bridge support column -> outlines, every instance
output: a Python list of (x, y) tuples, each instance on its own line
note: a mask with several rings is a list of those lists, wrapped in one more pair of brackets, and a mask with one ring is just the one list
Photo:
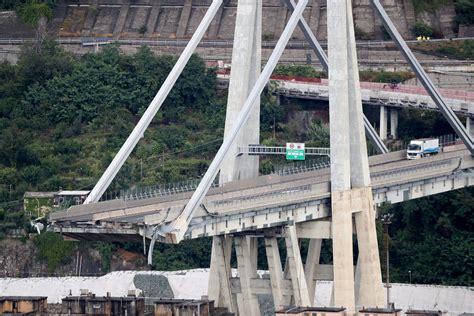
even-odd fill
[(258, 301), (256, 295), (252, 293), (251, 279), (257, 278), (257, 272), (255, 264), (252, 261), (251, 254), (255, 252), (251, 249), (248, 240), (245, 236), (239, 236), (234, 238), (235, 240), (235, 246), (241, 290), (242, 294), (240, 299), (238, 299), (239, 309), (239, 315), (244, 316), (259, 316), (260, 313)]
[(355, 197), (353, 201), (352, 210), (355, 214), (355, 220), (359, 254), (357, 263), (356, 292), (356, 306), (379, 306), (384, 300), (382, 284), (380, 263), (379, 258), (377, 236), (375, 226), (375, 212), (372, 198), (366, 198), (373, 195), (370, 187), (352, 190)]
[[(329, 72), (330, 143), (331, 149), (331, 194), (334, 286), (333, 305), (346, 307), (348, 315), (356, 312), (355, 282), (353, 262), (353, 213), (363, 213), (356, 216), (356, 229), (360, 234), (360, 275), (358, 287), (358, 302), (368, 303), (364, 306), (383, 306), (383, 300), (378, 299), (383, 290), (381, 281), (377, 244), (373, 242), (376, 235), (373, 213), (373, 198), (370, 187), (370, 178), (359, 80), (351, 1), (343, 0), (332, 0), (327, 2)], [(385, 139), (387, 135), (387, 110), (382, 105), (380, 115), (380, 138)]]
[(316, 269), (319, 264), (320, 258), (322, 239), (310, 239), (305, 267), (305, 274), (309, 297), (311, 305), (314, 305), (315, 296), (316, 280), (317, 275), (316, 274)]
[(353, 260), (352, 237), (352, 215), (350, 199), (351, 195), (350, 191), (344, 192), (332, 192), (332, 222), (333, 258), (334, 280), (334, 306), (342, 306), (346, 307), (348, 314), (355, 314), (355, 296), (354, 279)]
[(271, 287), (275, 310), (278, 310), (282, 308), (286, 305), (284, 300), (283, 293), (283, 280), (284, 280), (280, 256), (277, 239), (276, 237), (265, 237), (265, 247), (270, 277)]
[(237, 306), (235, 298), (231, 291), (230, 279), (232, 276), (230, 262), (233, 238), (229, 236), (215, 236), (213, 238), (211, 258), (211, 262), (209, 278), (208, 295), (210, 299), (215, 301), (215, 307), (227, 307), (229, 311), (233, 313), (237, 312)]
[(311, 306), (306, 279), (300, 252), (299, 244), (296, 232), (296, 226), (288, 226), (285, 230), (286, 235), (285, 240), (287, 249), (287, 253), (289, 272), (292, 281), (294, 302), (295, 306)]
[(397, 136), (398, 122), (398, 109), (393, 107), (391, 107), (390, 110), (390, 134), (392, 138), (393, 139), (397, 139), (398, 135)]
[(382, 140), (386, 140), (387, 138), (387, 124), (387, 108), (384, 106), (380, 106), (380, 114), (379, 135)]
[(472, 120), (468, 115), (466, 118), (466, 129), (469, 134), (470, 135), (474, 135), (474, 131), (472, 127)]

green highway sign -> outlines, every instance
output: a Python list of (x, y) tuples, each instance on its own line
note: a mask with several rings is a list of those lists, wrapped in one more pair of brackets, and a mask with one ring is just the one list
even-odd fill
[(286, 159), (289, 160), (305, 160), (305, 144), (303, 143), (287, 143), (286, 146)]

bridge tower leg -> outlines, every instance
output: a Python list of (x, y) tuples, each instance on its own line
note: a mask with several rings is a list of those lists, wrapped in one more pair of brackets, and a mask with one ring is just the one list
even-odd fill
[[(345, 306), (348, 313), (356, 313), (356, 306), (383, 306), (383, 293), (376, 235), (372, 192), (371, 192), (367, 150), (364, 129), (361, 96), (359, 81), (351, 1), (343, 0), (332, 0), (327, 4), (329, 72), (329, 104), (330, 112), (332, 227), (334, 283), (334, 306)], [(357, 286), (355, 282), (353, 263), (353, 217), (354, 215), (359, 245), (359, 266), (360, 276)], [(385, 117), (381, 118), (381, 133), (382, 131), (382, 122), (387, 123), (385, 108), (380, 108)], [(356, 298), (356, 286), (358, 297)]]
[[(231, 68), (224, 135), (226, 137), (232, 128), (243, 106), (261, 71), (261, 40), (262, 0), (239, 0), (238, 2)], [(259, 160), (258, 156), (242, 155), (237, 157), (238, 147), (248, 146), (250, 144), (259, 144), (260, 140), (260, 102), (258, 98), (249, 118), (229, 151), (229, 154), (223, 162), (220, 170), (220, 183), (225, 183), (231, 181), (249, 179), (254, 178), (258, 176), (258, 164)]]
[[(262, 13), (262, 0), (238, 0), (229, 87), (224, 137), (227, 137), (260, 73), (261, 69), (261, 35)], [(259, 156), (244, 155), (237, 157), (238, 147), (243, 147), (252, 144), (259, 144), (260, 140), (260, 101), (257, 100), (248, 120), (233, 145), (220, 170), (220, 183), (223, 184), (230, 181), (248, 179), (258, 177)], [(210, 299), (215, 300), (217, 307), (228, 307), (231, 312), (238, 312), (236, 302), (229, 302), (227, 293), (231, 293), (230, 284), (230, 274), (225, 277), (219, 273), (219, 278), (215, 278), (219, 269), (219, 263), (229, 258), (215, 258), (222, 256), (223, 252), (214, 250), (220, 243), (215, 239), (223, 237), (214, 237), (210, 271), (209, 292)], [(241, 314), (246, 315), (258, 314), (258, 304), (255, 305), (256, 300), (249, 294), (250, 288), (245, 286), (245, 280), (242, 284), (243, 297), (245, 301), (243, 305), (247, 309)], [(239, 272), (250, 278), (247, 257), (240, 255)], [(243, 243), (251, 245), (252, 251), (256, 251), (256, 245), (252, 244), (255, 241), (244, 241), (236, 239), (236, 249), (245, 254), (249, 252), (240, 246)], [(222, 297), (227, 298), (222, 301)]]

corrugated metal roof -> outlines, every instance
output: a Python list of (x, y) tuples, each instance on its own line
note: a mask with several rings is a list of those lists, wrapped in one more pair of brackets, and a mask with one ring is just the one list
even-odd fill
[(57, 193), (55, 194), (58, 195), (86, 195), (90, 193), (90, 190), (74, 190), (68, 191), (70, 190), (64, 190)]
[(57, 195), (57, 192), (25, 192), (24, 194), (24, 198), (53, 198), (56, 193)]

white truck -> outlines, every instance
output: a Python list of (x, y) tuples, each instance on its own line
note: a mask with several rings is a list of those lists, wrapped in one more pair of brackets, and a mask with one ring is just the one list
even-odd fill
[(428, 138), (425, 139), (412, 140), (408, 146), (407, 151), (407, 159), (419, 159), (425, 156), (433, 155), (439, 153), (439, 139), (435, 138)]

